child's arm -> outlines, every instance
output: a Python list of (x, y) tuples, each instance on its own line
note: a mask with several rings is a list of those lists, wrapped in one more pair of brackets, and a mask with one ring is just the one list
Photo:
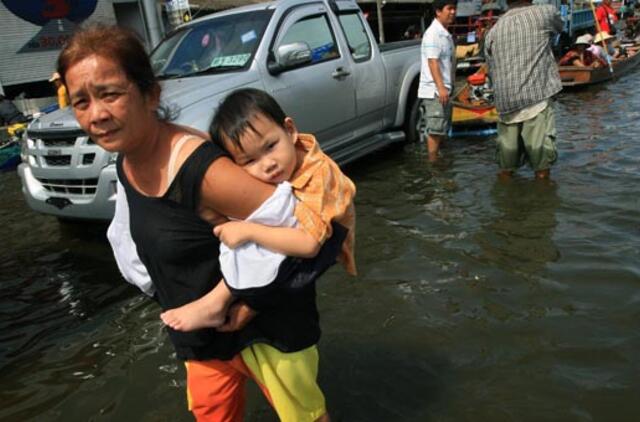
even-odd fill
[(267, 249), (289, 256), (293, 256), (305, 258), (311, 258), (316, 256), (321, 246), (319, 242), (312, 236), (300, 228), (276, 227), (268, 226), (245, 221), (233, 221), (218, 225), (214, 229), (214, 233), (224, 244), (233, 249), (247, 242), (254, 242)]

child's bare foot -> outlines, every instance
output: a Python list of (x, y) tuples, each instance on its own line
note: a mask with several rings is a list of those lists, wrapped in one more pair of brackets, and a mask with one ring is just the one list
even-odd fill
[(178, 308), (171, 309), (165, 312), (161, 313), (160, 317), (166, 325), (178, 331), (193, 331), (198, 329), (210, 327), (213, 328), (220, 326), (225, 322), (226, 306), (221, 308), (206, 295), (195, 301), (182, 306)]

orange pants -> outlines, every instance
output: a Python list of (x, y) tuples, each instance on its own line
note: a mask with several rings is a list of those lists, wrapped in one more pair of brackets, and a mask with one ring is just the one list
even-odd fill
[(239, 354), (229, 361), (214, 360), (204, 361), (189, 361), (185, 363), (187, 370), (187, 391), (189, 408), (195, 416), (197, 421), (208, 422), (235, 422), (243, 420), (245, 401), (245, 381), (251, 375)]
[(189, 408), (199, 422), (237, 422), (243, 420), (245, 401), (245, 384), (248, 377), (256, 382), (271, 405), (277, 413), (281, 421), (290, 422), (313, 422), (326, 413), (324, 396), (317, 383), (318, 355), (316, 345), (295, 353), (283, 353), (272, 347), (264, 344), (256, 344), (248, 347), (229, 361), (214, 360), (202, 361), (189, 361), (185, 363), (187, 370), (187, 393)]

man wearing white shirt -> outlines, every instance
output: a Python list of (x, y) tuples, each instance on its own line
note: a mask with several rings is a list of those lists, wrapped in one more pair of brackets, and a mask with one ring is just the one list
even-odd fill
[(450, 97), (452, 91), (455, 72), (455, 51), (453, 37), (446, 28), (454, 23), (456, 11), (456, 0), (435, 0), (433, 4), (435, 11), (435, 18), (423, 36), (421, 50), (421, 70), (418, 96), (421, 100), (420, 109), (421, 118), (419, 124), (420, 131), (426, 139), (430, 162), (436, 160), (441, 141), (447, 136), (451, 125), (451, 114), (452, 108)]

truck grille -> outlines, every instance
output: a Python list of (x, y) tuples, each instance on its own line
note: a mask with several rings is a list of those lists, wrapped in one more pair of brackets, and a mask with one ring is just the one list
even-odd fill
[(67, 147), (74, 146), (76, 141), (76, 137), (62, 137), (58, 138), (41, 138), (41, 141), (44, 147)]
[(84, 154), (82, 160), (82, 164), (85, 165), (89, 165), (93, 163), (95, 159), (96, 154), (94, 153), (90, 153), (88, 154)]
[(47, 155), (43, 157), (47, 165), (52, 167), (57, 166), (69, 166), (71, 162), (71, 155)]
[(43, 178), (38, 180), (42, 185), (44, 189), (50, 192), (77, 195), (95, 195), (99, 178), (81, 179), (45, 179)]

